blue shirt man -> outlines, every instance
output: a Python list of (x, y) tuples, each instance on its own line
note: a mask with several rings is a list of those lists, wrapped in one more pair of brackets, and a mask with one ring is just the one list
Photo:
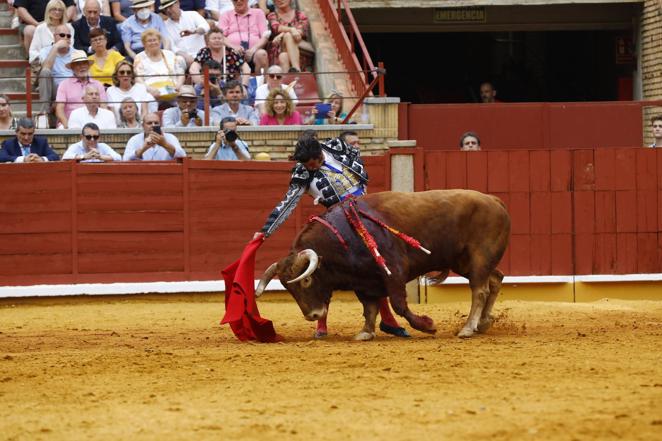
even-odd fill
[(134, 14), (122, 23), (121, 28), (121, 34), (124, 45), (128, 55), (133, 59), (137, 53), (144, 51), (143, 44), (141, 38), (142, 33), (146, 30), (152, 28), (156, 30), (161, 34), (163, 45), (167, 50), (171, 47), (166, 28), (162, 18), (157, 14), (149, 10), (149, 6), (154, 4), (154, 0), (136, 0), (133, 5)]
[(247, 143), (240, 139), (236, 131), (237, 123), (235, 117), (225, 117), (220, 122), (221, 129), (217, 132), (215, 142), (211, 144), (204, 158), (206, 160), (250, 160), (251, 158)]
[[(68, 51), (64, 54), (57, 52), (56, 53), (52, 68), (50, 70), (56, 89), (62, 81), (73, 76), (72, 70), (65, 66), (71, 61), (71, 56), (74, 50), (74, 48), (70, 46)], [(40, 50), (39, 58), (41, 65), (46, 59), (51, 51), (52, 50), (58, 50), (53, 48), (53, 46), (46, 46)]]

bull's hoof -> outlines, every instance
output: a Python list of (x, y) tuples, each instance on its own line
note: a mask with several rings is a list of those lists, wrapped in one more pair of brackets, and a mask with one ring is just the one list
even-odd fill
[(489, 318), (480, 321), (477, 327), (477, 332), (480, 333), (484, 333), (488, 331), (494, 323), (494, 319), (491, 315)]
[(473, 336), (474, 335), (474, 331), (470, 328), (465, 327), (460, 330), (457, 335), (460, 338), (469, 338)]
[(354, 340), (359, 341), (369, 341), (375, 338), (375, 333), (373, 332), (369, 332), (361, 331), (361, 332), (357, 334), (354, 338)]
[(328, 336), (328, 332), (325, 330), (319, 330), (319, 329), (314, 332), (313, 337), (315, 339), (323, 339), (327, 337)]

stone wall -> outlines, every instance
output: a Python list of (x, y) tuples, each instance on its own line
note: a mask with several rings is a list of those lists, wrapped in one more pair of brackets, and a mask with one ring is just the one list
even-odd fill
[[(658, 100), (662, 99), (662, 2), (655, 0), (645, 0), (641, 20), (640, 58), (641, 62), (642, 78), (642, 100)], [(644, 138), (644, 145), (649, 145), (653, 143), (653, 139), (650, 127), (650, 119), (653, 115), (662, 114), (662, 107), (645, 107), (642, 113), (643, 119), (642, 123)]]
[[(366, 104), (368, 111), (366, 119), (362, 114), (356, 115), (356, 120), (367, 119), (367, 123), (346, 125), (272, 126), (242, 127), (238, 129), (240, 135), (249, 145), (253, 155), (262, 152), (268, 153), (272, 160), (286, 160), (291, 153), (298, 137), (303, 130), (312, 129), (317, 130), (320, 139), (335, 137), (345, 130), (357, 131), (361, 139), (361, 150), (363, 155), (382, 155), (389, 149), (387, 142), (398, 138), (398, 98), (368, 98)], [(198, 159), (203, 157), (214, 138), (216, 129), (211, 127), (175, 129), (165, 129), (166, 132), (174, 134), (180, 141), (190, 157)], [(48, 137), (49, 142), (58, 153), (62, 154), (69, 145), (80, 140), (80, 130), (38, 130), (37, 133)], [(103, 131), (101, 141), (107, 143), (121, 155), (129, 138), (139, 131), (135, 129), (115, 129)], [(11, 131), (0, 131), (0, 139), (3, 140), (14, 135)]]

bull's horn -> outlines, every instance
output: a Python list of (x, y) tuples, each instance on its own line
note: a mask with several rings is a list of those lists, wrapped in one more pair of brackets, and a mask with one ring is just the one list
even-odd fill
[(294, 279), (287, 281), (287, 284), (297, 282), (309, 276), (317, 269), (319, 258), (317, 254), (314, 250), (310, 249), (306, 249), (299, 252), (295, 263), (301, 259), (310, 261), (306, 269), (303, 273)]
[(260, 280), (255, 292), (255, 297), (261, 296), (270, 280), (274, 277), (277, 271), (277, 263), (273, 263), (265, 272)]

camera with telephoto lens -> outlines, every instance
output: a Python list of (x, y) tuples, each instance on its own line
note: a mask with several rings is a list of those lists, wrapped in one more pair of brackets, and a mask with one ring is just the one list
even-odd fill
[(229, 142), (233, 142), (237, 140), (239, 136), (235, 130), (225, 129), (223, 131), (225, 135), (226, 140)]

